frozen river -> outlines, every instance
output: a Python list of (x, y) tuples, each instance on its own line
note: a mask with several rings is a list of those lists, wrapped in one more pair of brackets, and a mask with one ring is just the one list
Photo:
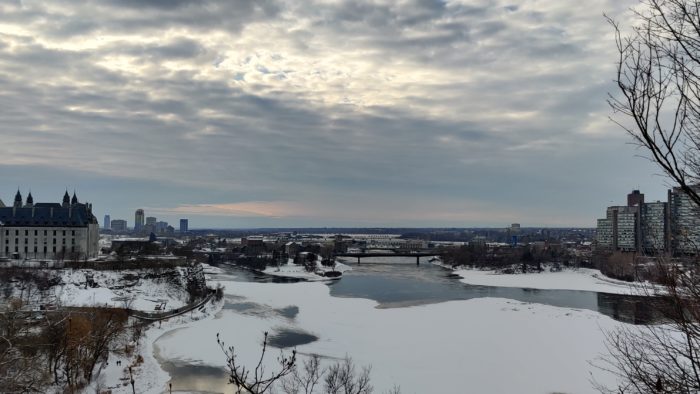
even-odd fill
[[(340, 280), (330, 283), (285, 283), (228, 266), (211, 279), (225, 284), (226, 301), (223, 309), (213, 318), (167, 333), (157, 340), (154, 348), (161, 365), (172, 377), (173, 390), (192, 392), (232, 392), (223, 369), (225, 359), (216, 345), (215, 336), (219, 332), (226, 342), (235, 346), (242, 360), (252, 363), (258, 353), (263, 331), (270, 331), (271, 345), (281, 349), (295, 348), (302, 354), (318, 354), (330, 360), (350, 355), (359, 365), (373, 365), (373, 381), (379, 394), (397, 383), (407, 393), (431, 392), (437, 379), (442, 393), (483, 392), (595, 392), (589, 382), (591, 371), (603, 382), (611, 377), (592, 369), (588, 363), (604, 351), (602, 330), (610, 329), (625, 322), (644, 323), (652, 317), (640, 297), (582, 291), (521, 289), (469, 285), (462, 283), (447, 270), (430, 264), (415, 265), (414, 258), (397, 264), (396, 259), (378, 260), (357, 265)], [(501, 376), (502, 371), (512, 371), (505, 380)], [(277, 353), (272, 351), (269, 356), (272, 365)]]

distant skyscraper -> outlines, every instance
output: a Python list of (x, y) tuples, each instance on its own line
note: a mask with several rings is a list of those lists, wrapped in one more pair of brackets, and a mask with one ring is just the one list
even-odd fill
[(155, 226), (156, 222), (157, 222), (157, 218), (155, 217), (146, 217), (146, 225), (150, 225)]
[(116, 219), (111, 221), (111, 230), (116, 233), (117, 232), (126, 232), (127, 230), (127, 221), (125, 220)]
[(134, 231), (138, 232), (142, 230), (144, 225), (144, 220), (145, 216), (144, 211), (143, 209), (137, 209), (135, 213), (135, 218)]
[(104, 217), (103, 228), (107, 230), (111, 229), (111, 220), (110, 215), (105, 215)]
[(188, 219), (180, 219), (180, 232), (183, 233), (188, 232)]
[(159, 221), (161, 222), (156, 222), (155, 229), (157, 234), (162, 234), (166, 232), (168, 225), (168, 223), (163, 221)]

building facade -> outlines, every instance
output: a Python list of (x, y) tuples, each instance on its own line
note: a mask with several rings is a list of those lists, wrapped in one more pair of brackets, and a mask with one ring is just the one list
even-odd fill
[(188, 219), (180, 219), (179, 231), (182, 233), (185, 233), (189, 231), (189, 223)]
[(142, 209), (138, 209), (135, 212), (134, 232), (139, 232), (143, 230), (145, 215), (144, 210)]
[(111, 219), (110, 215), (106, 215), (104, 216), (103, 229), (108, 230), (112, 229), (111, 228)]
[(125, 220), (120, 219), (116, 219), (111, 221), (111, 230), (116, 233), (120, 232), (122, 233), (127, 232), (127, 221)]
[[(700, 250), (700, 208), (691, 199), (688, 195), (679, 188), (672, 188), (668, 194), (669, 204), (670, 242), (674, 251), (681, 254), (697, 254)], [(700, 186), (693, 187), (696, 191), (700, 191)]]
[(12, 207), (0, 207), (0, 257), (19, 259), (71, 259), (75, 260), (96, 257), (99, 251), (99, 225), (97, 219), (92, 212), (92, 204), (79, 202), (75, 192), (72, 200), (66, 191), (62, 203), (34, 203), (31, 193), (27, 196), (27, 201), (23, 202), (21, 194), (18, 190)]
[(668, 204), (664, 202), (655, 202), (642, 204), (641, 217), (641, 227), (642, 247), (643, 251), (649, 253), (657, 251), (669, 251), (668, 238)]

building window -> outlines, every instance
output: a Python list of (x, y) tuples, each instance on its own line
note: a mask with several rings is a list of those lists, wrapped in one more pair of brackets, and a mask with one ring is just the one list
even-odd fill
[(15, 244), (18, 244), (19, 242), (19, 238), (15, 238)]
[(35, 236), (38, 236), (38, 230), (35, 230), (34, 233)]
[(27, 254), (28, 252), (28, 248), (26, 245), (24, 248), (24, 253)]
[(66, 235), (66, 231), (64, 229), (62, 232), (63, 234), (61, 235), (65, 236)]
[(25, 236), (28, 236), (29, 234), (29, 230), (25, 230)]
[(44, 236), (47, 236), (48, 235), (48, 231), (46, 230), (44, 230)]
[(57, 231), (55, 230), (53, 230), (53, 236), (56, 236), (57, 235)]
[(15, 230), (15, 236), (19, 236), (19, 230)]
[(75, 230), (72, 230), (72, 236), (75, 236)]
[(37, 246), (34, 246), (34, 253), (36, 254), (38, 250)]
[(25, 238), (25, 242), (23, 243), (28, 244), (29, 243), (27, 238)]
[(53, 238), (53, 244), (55, 245), (57, 243), (57, 239), (55, 238)]
[(18, 253), (19, 251), (19, 250), (18, 246), (15, 246), (15, 253)]
[(47, 248), (45, 245), (43, 248), (43, 253), (46, 254), (47, 252)]
[(74, 246), (75, 244), (75, 240), (76, 239), (72, 238), (72, 242), (71, 242)]
[(6, 246), (5, 249), (5, 254), (9, 254), (9, 246)]
[(64, 237), (62, 240), (62, 244), (65, 245), (66, 244), (66, 240)]
[(53, 253), (56, 253), (56, 246), (53, 246), (52, 250), (53, 248)]

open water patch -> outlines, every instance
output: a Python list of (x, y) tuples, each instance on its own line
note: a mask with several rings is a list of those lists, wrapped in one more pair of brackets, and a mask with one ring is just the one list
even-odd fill
[(284, 328), (282, 329), (278, 329), (268, 336), (268, 344), (271, 346), (282, 349), (304, 345), (317, 341), (319, 337), (304, 331), (294, 329)]

